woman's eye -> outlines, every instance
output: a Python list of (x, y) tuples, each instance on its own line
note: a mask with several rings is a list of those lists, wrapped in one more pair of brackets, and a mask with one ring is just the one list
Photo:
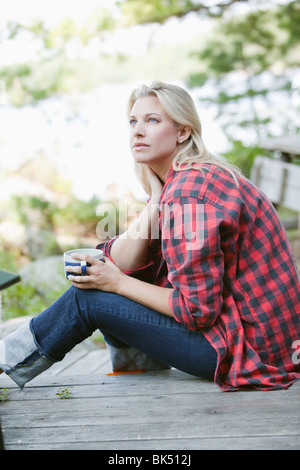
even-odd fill
[(157, 119), (153, 117), (150, 117), (148, 120), (148, 122), (157, 122)]
[(129, 121), (129, 124), (132, 126), (136, 124), (136, 120), (134, 119), (133, 119)]

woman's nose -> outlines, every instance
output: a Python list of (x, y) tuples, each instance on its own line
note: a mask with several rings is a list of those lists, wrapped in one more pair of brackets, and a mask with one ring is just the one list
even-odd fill
[(136, 123), (136, 125), (134, 127), (133, 132), (134, 136), (143, 136), (145, 135), (145, 131), (144, 127), (142, 123)]

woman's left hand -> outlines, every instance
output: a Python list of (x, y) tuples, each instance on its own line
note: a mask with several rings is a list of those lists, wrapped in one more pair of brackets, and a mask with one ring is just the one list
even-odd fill
[[(104, 291), (113, 292), (117, 293), (123, 278), (126, 276), (119, 268), (106, 257), (104, 257), (101, 261), (89, 256), (74, 253), (74, 259), (85, 261), (92, 266), (87, 267), (87, 275), (83, 276), (77, 276), (69, 275), (68, 278), (75, 287), (83, 289), (96, 289)], [(66, 271), (78, 274), (81, 272), (81, 266), (67, 266)]]

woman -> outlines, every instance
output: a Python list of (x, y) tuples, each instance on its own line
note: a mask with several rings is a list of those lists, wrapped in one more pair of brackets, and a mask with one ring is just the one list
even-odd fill
[[(104, 262), (82, 256), (89, 263), (88, 276), (69, 276), (73, 286), (49, 308), (0, 343), (0, 366), (21, 387), (39, 373), (64, 357), (67, 352), (97, 329), (101, 329), (110, 350), (114, 371), (174, 367), (196, 376), (215, 381), (222, 390), (234, 390), (251, 387), (262, 390), (285, 389), (300, 377), (300, 366), (293, 361), (294, 348), (300, 337), (300, 282), (288, 239), (272, 205), (260, 191), (229, 164), (209, 153), (203, 144), (199, 119), (191, 97), (181, 87), (155, 82), (150, 87), (142, 86), (133, 92), (129, 101), (130, 145), (140, 179), (149, 195), (148, 203), (139, 217), (125, 233), (98, 247), (104, 249)], [(72, 271), (79, 274), (79, 267)]]

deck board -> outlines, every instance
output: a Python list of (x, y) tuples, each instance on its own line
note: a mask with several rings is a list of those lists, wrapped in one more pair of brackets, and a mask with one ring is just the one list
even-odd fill
[[(176, 370), (153, 372), (135, 375), (107, 376), (110, 366), (107, 350), (74, 351), (58, 365), (36, 378), (21, 391), (5, 376), (0, 376), (0, 387), (8, 386), (8, 400), (0, 403), (0, 412), (6, 450), (122, 450), (126, 449), (143, 450), (246, 449), (300, 449), (300, 381), (285, 391), (263, 392), (253, 391), (223, 392), (213, 383), (193, 377)], [(70, 387), (71, 397), (62, 401), (56, 394), (60, 385), (64, 387)]]

